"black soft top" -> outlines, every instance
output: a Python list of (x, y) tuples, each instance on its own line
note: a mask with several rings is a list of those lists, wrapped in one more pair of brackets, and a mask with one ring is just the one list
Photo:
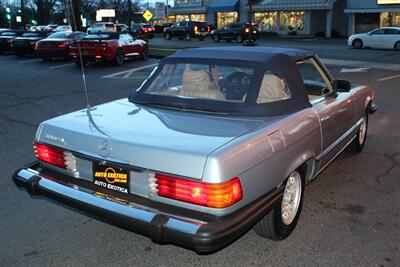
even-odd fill
[[(236, 105), (231, 103), (224, 104), (229, 106), (232, 112), (238, 115), (253, 116), (266, 116), (286, 114), (299, 111), (311, 106), (310, 105), (303, 81), (300, 75), (296, 62), (312, 57), (316, 56), (314, 52), (299, 49), (268, 47), (245, 47), (233, 46), (231, 47), (213, 47), (189, 49), (183, 50), (161, 60), (159, 68), (148, 80), (143, 86), (145, 87), (152, 82), (164, 65), (169, 64), (188, 63), (211, 64), (224, 64), (242, 66), (250, 66), (256, 69), (260, 83), (254, 83), (254, 88), (250, 88), (254, 95), (258, 95), (263, 73), (268, 70), (282, 78), (286, 81), (290, 89), (292, 95), (290, 99), (258, 105), (253, 97), (254, 102)], [(163, 101), (157, 96), (150, 96), (143, 93), (144, 90), (140, 90), (129, 97), (130, 101), (136, 103), (143, 103), (153, 101)], [(217, 104), (201, 100), (194, 100), (192, 104), (198, 105), (209, 106), (214, 109), (218, 109)]]
[(267, 47), (257, 47), (235, 46), (231, 46), (229, 47), (213, 47), (190, 49), (182, 50), (173, 55), (166, 58), (167, 61), (174, 59), (192, 58), (201, 59), (207, 59), (214, 60), (218, 59), (227, 60), (225, 59), (240, 61), (246, 61), (262, 63), (267, 63), (272, 62), (279, 67), (285, 67), (286, 65), (296, 61), (315, 56), (315, 52), (289, 48)]

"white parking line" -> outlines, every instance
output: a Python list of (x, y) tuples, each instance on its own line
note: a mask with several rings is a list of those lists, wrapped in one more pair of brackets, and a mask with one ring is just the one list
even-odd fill
[[(152, 67), (154, 67), (158, 65), (158, 63), (153, 64), (147, 65), (132, 69), (116, 73), (115, 73), (101, 77), (104, 78), (129, 78), (129, 75), (133, 74), (135, 72), (140, 70), (145, 69)], [(123, 77), (118, 77), (121, 76)]]
[(20, 61), (18, 62), (20, 63), (24, 63), (31, 62), (40, 61), (43, 59), (35, 58), (33, 59), (26, 60)]
[(13, 55), (2, 55), (1, 54), (0, 59), (6, 59), (11, 58), (16, 56), (12, 54)]
[(71, 66), (75, 64), (73, 63), (69, 63), (67, 64), (59, 65), (51, 67), (49, 68), (51, 69), (55, 69)]
[(400, 75), (392, 75), (394, 76), (390, 76), (378, 79), (377, 81), (379, 82), (395, 79), (400, 78)]
[(321, 58), (321, 60), (324, 64), (329, 65), (341, 66), (352, 67), (361, 67), (361, 68), (365, 67), (371, 69), (389, 70), (392, 71), (400, 71), (400, 64), (389, 63), (375, 62), (366, 61), (348, 60), (333, 59), (325, 58)]

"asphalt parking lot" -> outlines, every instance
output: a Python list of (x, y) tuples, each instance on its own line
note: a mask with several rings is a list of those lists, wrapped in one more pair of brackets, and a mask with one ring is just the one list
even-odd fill
[[(0, 55), (0, 201), (0, 266), (114, 266), (118, 265), (141, 266), (245, 266), (249, 265), (310, 266), (319, 265), (342, 266), (400, 266), (400, 122), (399, 115), (400, 53), (391, 51), (357, 50), (348, 49), (337, 43), (316, 44), (297, 41), (292, 46), (318, 50), (334, 76), (371, 86), (377, 94), (378, 112), (370, 117), (367, 143), (364, 151), (357, 155), (347, 150), (337, 159), (307, 187), (302, 214), (295, 232), (286, 241), (276, 242), (260, 238), (252, 230), (224, 249), (212, 255), (199, 255), (192, 251), (171, 245), (160, 245), (151, 242), (149, 238), (130, 232), (44, 198), (32, 198), (25, 192), (18, 190), (11, 181), (11, 176), (16, 169), (34, 160), (31, 143), (37, 126), (41, 121), (86, 107), (80, 69), (70, 62), (58, 60), (49, 63), (35, 58), (19, 59), (12, 55)], [(90, 104), (94, 105), (126, 97), (140, 85), (157, 63), (156, 59), (130, 61), (122, 67), (102, 65), (91, 65), (86, 70)], [(273, 42), (277, 45), (290, 45), (289, 41)], [(154, 39), (151, 43), (164, 43), (163, 39)]]

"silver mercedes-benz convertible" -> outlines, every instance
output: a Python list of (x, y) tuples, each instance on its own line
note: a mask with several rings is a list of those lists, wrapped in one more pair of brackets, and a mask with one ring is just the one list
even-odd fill
[(45, 195), (103, 217), (126, 228), (148, 236), (157, 243), (173, 243), (202, 253), (215, 251), (227, 245), (252, 228), (261, 236), (280, 241), (291, 234), (297, 223), (301, 212), (305, 185), (311, 181), (339, 154), (349, 145), (357, 152), (362, 150), (366, 141), (369, 114), (376, 111), (373, 91), (366, 86), (356, 86), (345, 80), (335, 80), (313, 52), (294, 49), (259, 47), (222, 47), (189, 49), (163, 59), (142, 86), (126, 98), (68, 114), (40, 123), (33, 145), (38, 162), (14, 172), (13, 180), (18, 186), (26, 188), (29, 193)]

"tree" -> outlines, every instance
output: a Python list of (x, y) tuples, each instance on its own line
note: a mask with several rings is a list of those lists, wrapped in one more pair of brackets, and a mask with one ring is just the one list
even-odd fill
[(49, 23), (50, 21), (51, 23), (51, 16), (53, 9), (54, 6), (57, 0), (33, 0), (34, 3), (36, 7), (37, 15), (37, 21), (39, 25), (44, 25)]

